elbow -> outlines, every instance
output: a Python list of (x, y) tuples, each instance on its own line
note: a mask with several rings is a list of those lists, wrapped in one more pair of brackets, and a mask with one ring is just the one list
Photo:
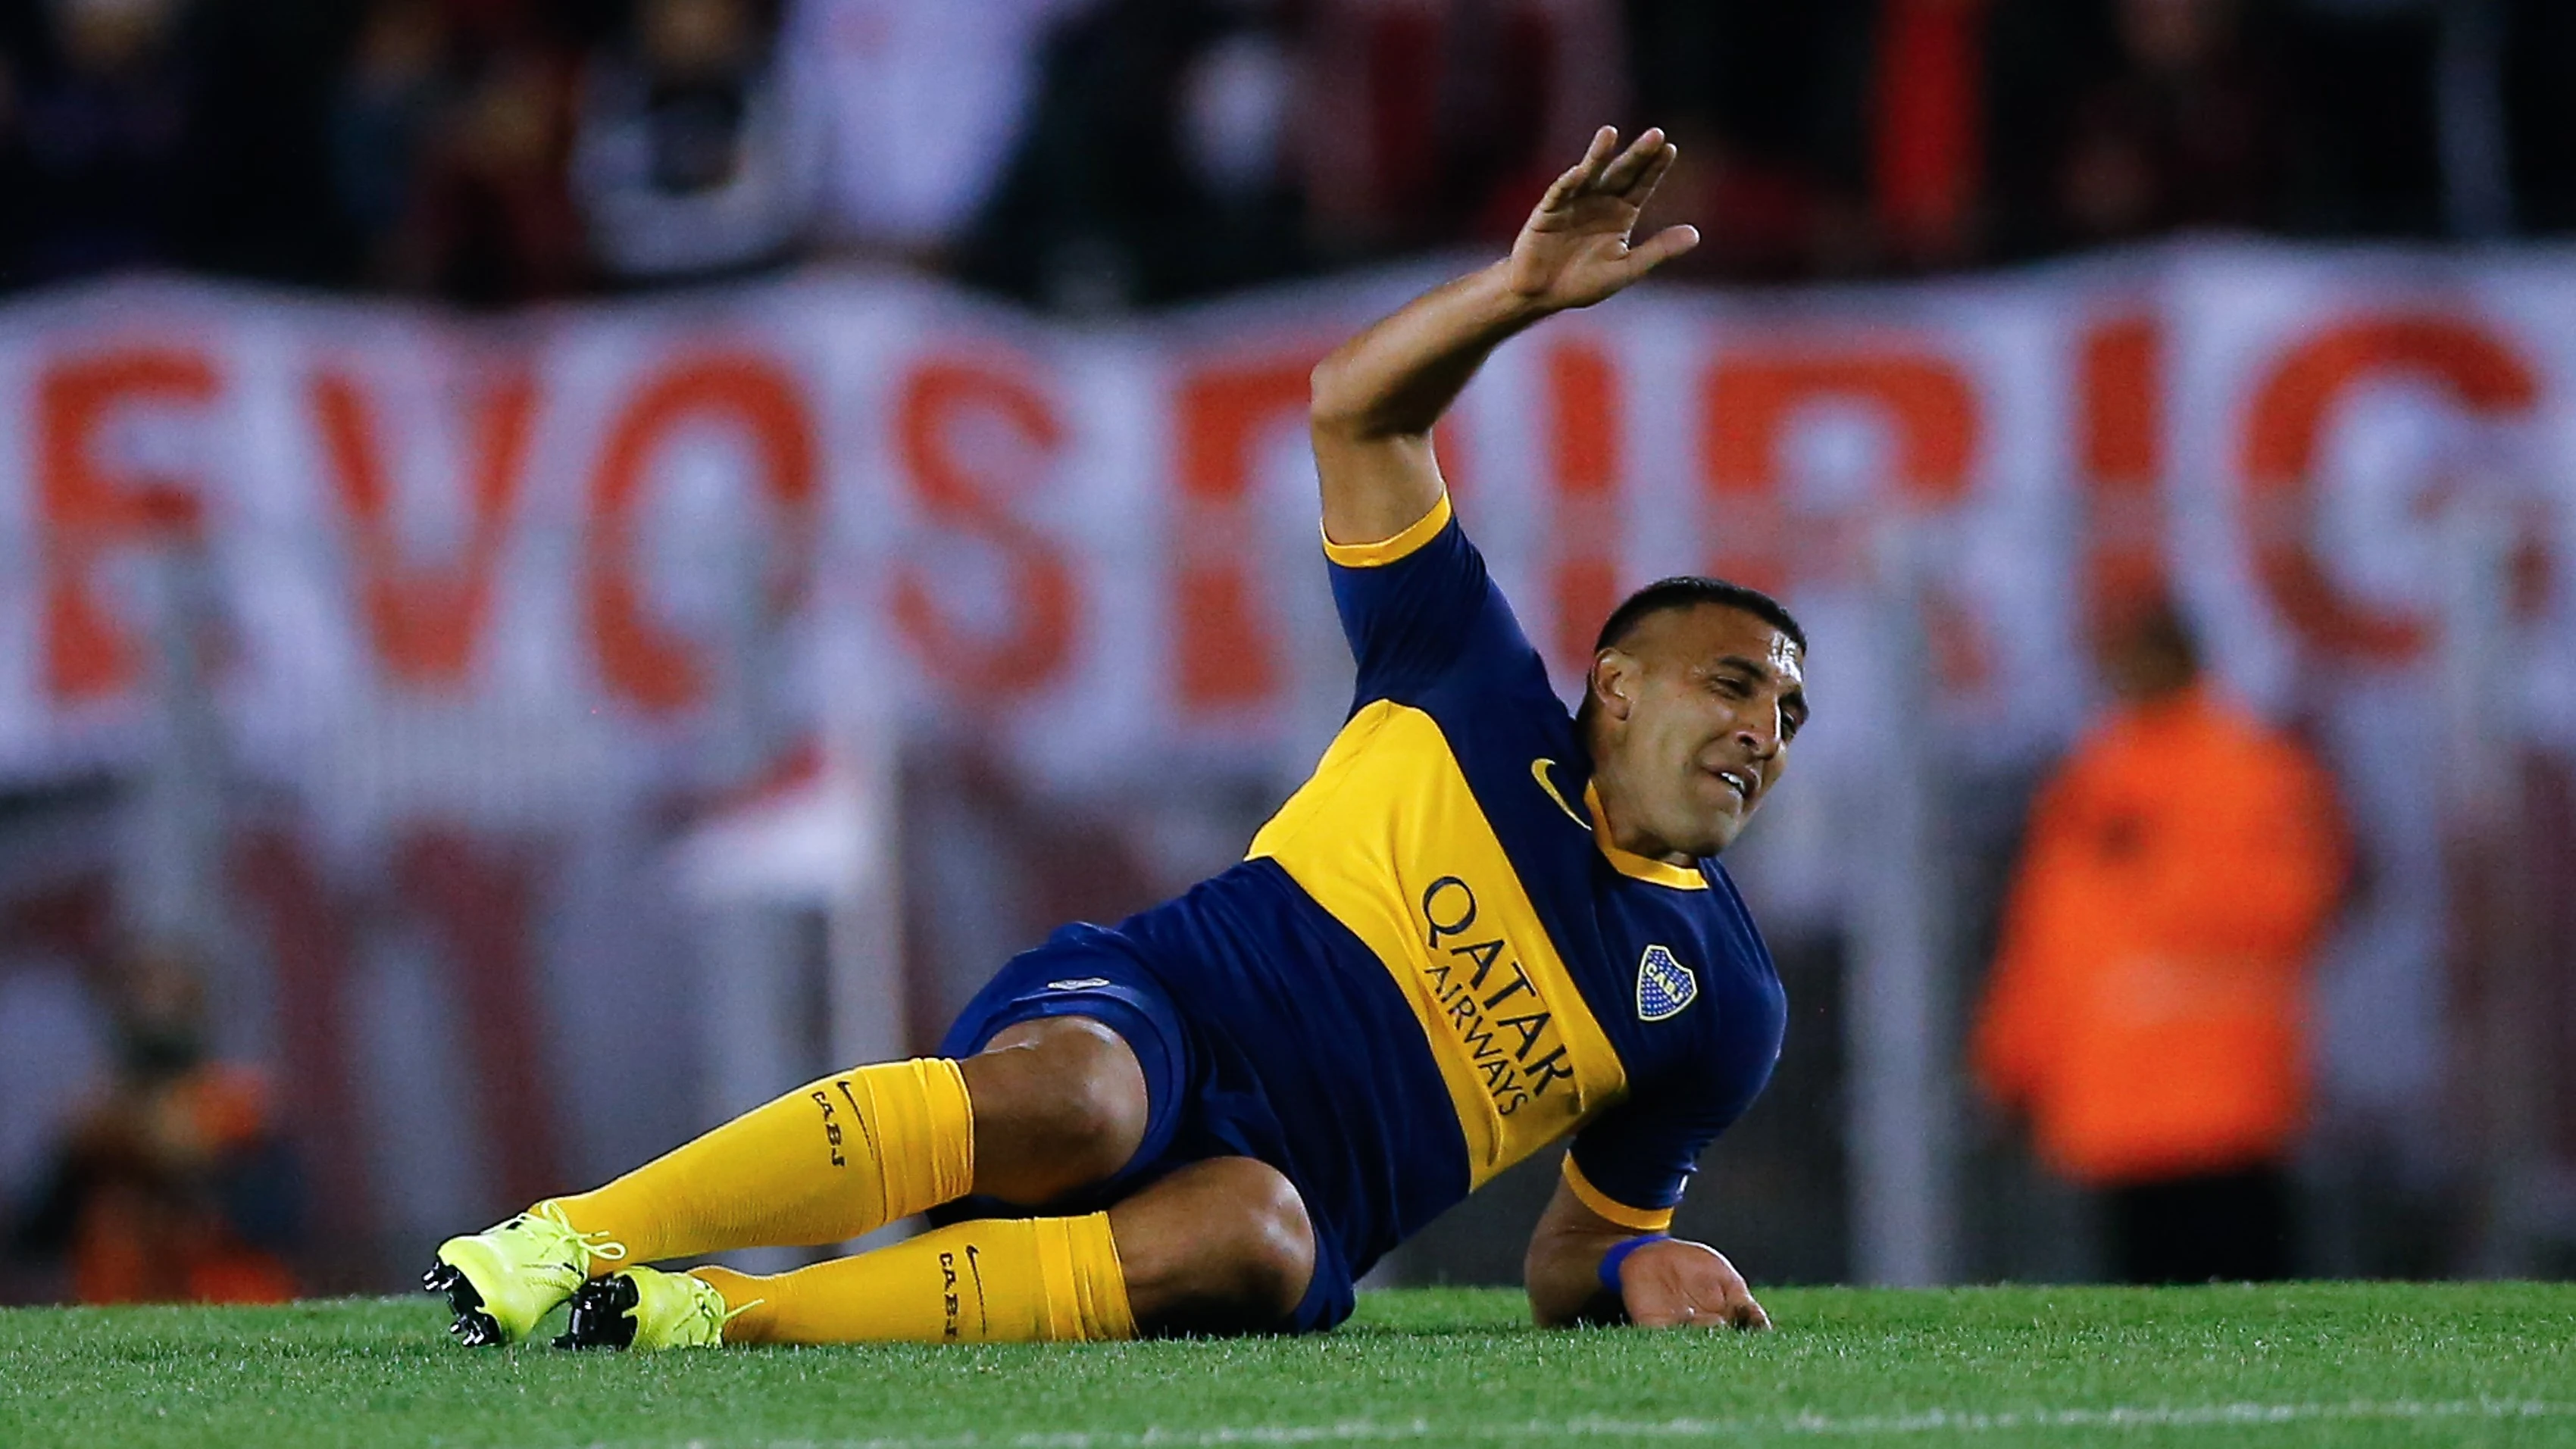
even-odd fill
[(1338, 350), (1313, 367), (1309, 379), (1309, 420), (1311, 429), (1319, 435), (1354, 436), (1360, 432), (1366, 409), (1348, 376), (1349, 368), (1342, 351)]
[(1319, 362), (1309, 373), (1309, 426), (1319, 439), (1365, 443), (1384, 440), (1410, 431), (1395, 418), (1399, 402), (1388, 390), (1385, 379), (1374, 375), (1375, 369), (1361, 361), (1355, 343), (1346, 343)]
[(1534, 1240), (1524, 1260), (1524, 1282), (1533, 1324), (1542, 1328), (1572, 1327), (1583, 1321), (1593, 1293), (1588, 1269), (1577, 1278), (1562, 1245), (1542, 1240)]
[(1548, 1290), (1547, 1263), (1535, 1239), (1523, 1259), (1524, 1284), (1532, 1321), (1539, 1328), (1561, 1327), (1563, 1321), (1552, 1300), (1554, 1296)]
[(1541, 1329), (1564, 1329), (1585, 1326), (1615, 1325), (1626, 1321), (1624, 1307), (1618, 1298), (1589, 1285), (1551, 1284), (1539, 1279), (1533, 1279), (1526, 1285), (1532, 1324)]

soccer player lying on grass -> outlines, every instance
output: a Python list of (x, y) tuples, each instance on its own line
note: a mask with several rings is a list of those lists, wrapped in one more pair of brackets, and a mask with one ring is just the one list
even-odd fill
[[(1075, 924), (1002, 967), (929, 1059), (860, 1067), (802, 1087), (594, 1191), (547, 1201), (489, 1231), (446, 1241), (428, 1278), (470, 1344), (517, 1340), (569, 1297), (568, 1345), (651, 1348), (736, 1342), (1085, 1340), (1153, 1333), (1327, 1330), (1352, 1312), (1355, 1279), (1383, 1254), (1505, 1167), (1572, 1133), (1562, 1179), (1528, 1246), (1526, 1287), (1539, 1322), (1767, 1327), (1741, 1275), (1714, 1249), (1663, 1235), (1697, 1155), (1760, 1091), (1779, 1052), (1786, 1007), (1770, 957), (1716, 856), (1777, 781), (1805, 712), (1801, 630), (1764, 595), (1707, 578), (1664, 580), (1621, 604), (1604, 626), (1580, 711), (1570, 719), (1447, 500), (1430, 442), (1433, 425), (1494, 346), (1547, 315), (1605, 300), (1697, 241), (1682, 227), (1630, 246), (1631, 228), (1676, 153), (1651, 129), (1622, 151), (1606, 128), (1539, 204), (1505, 260), (1426, 295), (1341, 347), (1314, 372), (1312, 426), (1333, 595), (1358, 664), (1354, 711), (1320, 764), (1231, 869), (1111, 930)], [(674, 1275), (641, 1264), (740, 1247), (837, 1243), (917, 1212), (942, 1225), (907, 1242), (765, 1278), (708, 1266)]]

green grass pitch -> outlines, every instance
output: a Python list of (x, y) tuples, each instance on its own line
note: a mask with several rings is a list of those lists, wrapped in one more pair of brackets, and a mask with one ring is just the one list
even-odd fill
[(1928, 1292), (1780, 1288), (1764, 1295), (1780, 1327), (1766, 1335), (1535, 1331), (1515, 1293), (1430, 1289), (1365, 1295), (1355, 1322), (1329, 1337), (1049, 1347), (738, 1350), (634, 1356), (455, 1349), (430, 1299), (326, 1301), (276, 1308), (0, 1311), (0, 1446), (754, 1445), (1076, 1449), (1211, 1445), (1929, 1443), (1940, 1444), (2576, 1445), (2576, 1286), (2305, 1284), (2184, 1289), (2004, 1288)]

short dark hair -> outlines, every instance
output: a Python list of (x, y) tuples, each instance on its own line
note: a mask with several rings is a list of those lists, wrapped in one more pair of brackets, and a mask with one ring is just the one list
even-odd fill
[(1808, 642), (1801, 626), (1783, 605), (1769, 595), (1751, 587), (1708, 576), (1684, 575), (1662, 578), (1634, 592), (1613, 610), (1599, 632), (1594, 653), (1621, 645), (1644, 620), (1657, 614), (1706, 605), (1734, 608), (1753, 615), (1777, 629), (1804, 653)]

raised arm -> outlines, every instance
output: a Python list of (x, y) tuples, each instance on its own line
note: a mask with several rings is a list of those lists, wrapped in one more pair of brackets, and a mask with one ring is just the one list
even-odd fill
[(1614, 129), (1599, 130), (1582, 160), (1554, 182), (1522, 228), (1508, 258), (1436, 289), (1343, 344), (1313, 371), (1311, 428), (1321, 482), (1324, 531), (1334, 543), (1371, 543), (1393, 537), (1433, 510), (1443, 487), (1430, 441), (1433, 426), (1496, 345), (1548, 315), (1606, 299), (1698, 243), (1695, 229), (1677, 225), (1632, 248), (1629, 241), (1640, 212), (1677, 154), (1659, 130), (1649, 129), (1622, 151)]

